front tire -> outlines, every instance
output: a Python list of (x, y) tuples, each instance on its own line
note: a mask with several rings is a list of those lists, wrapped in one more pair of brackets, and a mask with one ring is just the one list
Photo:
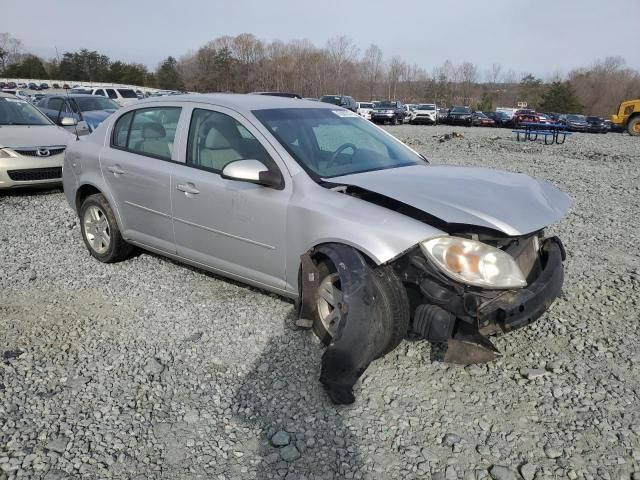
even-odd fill
[(81, 231), (84, 243), (92, 256), (103, 263), (114, 263), (128, 258), (133, 253), (133, 247), (124, 240), (119, 229), (114, 213), (107, 200), (101, 193), (88, 196), (82, 203), (79, 212)]
[[(368, 269), (375, 292), (374, 320), (382, 325), (381, 333), (385, 338), (384, 346), (381, 351), (376, 353), (376, 358), (383, 356), (395, 349), (403, 340), (409, 328), (410, 316), (409, 302), (404, 286), (390, 266), (383, 266)], [(331, 261), (324, 260), (317, 265), (320, 281), (318, 302), (313, 321), (313, 330), (324, 345), (328, 346), (332, 342), (340, 321), (337, 309), (342, 307), (339, 273)]]
[(636, 136), (640, 135), (640, 116), (637, 116), (629, 121), (627, 127), (628, 133), (632, 136)]

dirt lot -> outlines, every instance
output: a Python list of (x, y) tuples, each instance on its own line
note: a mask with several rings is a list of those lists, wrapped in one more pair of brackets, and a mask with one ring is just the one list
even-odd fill
[[(293, 305), (285, 299), (144, 253), (122, 264), (104, 265), (90, 258), (81, 240), (78, 225), (61, 192), (16, 192), (0, 195), (0, 478), (61, 478), (353, 479), (531, 479), (535, 478), (640, 479), (640, 362), (638, 309), (640, 218), (640, 140), (622, 134), (575, 135), (563, 146), (515, 143), (508, 130), (399, 126), (388, 130), (438, 164), (484, 166), (526, 173), (552, 181), (576, 200), (566, 220), (550, 229), (564, 240), (568, 253), (564, 296), (536, 324), (495, 340), (504, 357), (487, 365), (462, 368), (430, 360), (430, 345), (410, 338), (391, 354), (373, 364), (357, 387), (355, 405), (337, 408), (331, 405), (317, 382), (322, 348), (311, 333), (292, 330)], [(465, 136), (440, 142), (439, 136), (456, 130)]]

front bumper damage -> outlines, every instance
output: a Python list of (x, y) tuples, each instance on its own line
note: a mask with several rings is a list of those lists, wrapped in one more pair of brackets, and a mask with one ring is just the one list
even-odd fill
[(431, 342), (449, 342), (445, 361), (463, 364), (481, 363), (489, 361), (499, 354), (487, 337), (521, 328), (537, 320), (551, 305), (560, 294), (564, 278), (563, 260), (567, 257), (560, 238), (553, 237), (543, 240), (539, 248), (531, 249), (530, 245), (535, 240), (523, 238), (517, 261), (529, 264), (528, 287), (516, 290), (487, 290), (465, 286), (449, 279), (420, 256), (410, 254), (408, 260), (410, 267), (400, 263), (398, 267), (404, 269), (405, 280), (418, 286), (420, 304), (416, 307), (413, 322), (413, 330)]
[[(447, 342), (448, 346), (444, 361), (461, 364), (485, 363), (493, 359), (500, 353), (489, 340), (489, 336), (523, 327), (538, 319), (560, 295), (564, 277), (563, 262), (566, 256), (562, 242), (555, 236), (541, 241), (537, 233), (528, 237), (510, 240), (508, 250), (528, 274), (529, 286), (516, 290), (490, 290), (467, 286), (452, 280), (430, 263), (417, 247), (407, 252), (391, 263), (396, 274), (406, 287), (413, 317), (412, 326), (413, 331), (432, 343)], [(375, 288), (369, 265), (358, 251), (345, 245), (323, 245), (301, 256), (300, 289), (297, 326), (310, 329), (314, 317), (320, 279), (313, 257), (318, 253), (329, 258), (338, 267), (343, 293), (340, 328), (322, 358), (321, 381), (334, 403), (350, 403), (354, 401), (352, 387), (371, 362), (382, 355), (389, 339), (383, 336), (384, 328), (376, 323), (375, 306)]]

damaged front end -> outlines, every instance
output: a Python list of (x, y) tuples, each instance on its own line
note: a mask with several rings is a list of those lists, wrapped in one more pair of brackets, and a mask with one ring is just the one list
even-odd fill
[(487, 337), (494, 334), (510, 331), (527, 325), (539, 318), (560, 294), (564, 278), (563, 267), (565, 252), (560, 239), (556, 237), (544, 238), (541, 231), (526, 236), (516, 237), (495, 237), (485, 234), (469, 235), (506, 253), (511, 256), (526, 279), (526, 285), (521, 288), (483, 288), (462, 283), (453, 279), (437, 266), (417, 246), (393, 262), (394, 269), (407, 288), (413, 314), (412, 330), (431, 342), (448, 342), (445, 361), (463, 364), (481, 363), (490, 361), (500, 354)]

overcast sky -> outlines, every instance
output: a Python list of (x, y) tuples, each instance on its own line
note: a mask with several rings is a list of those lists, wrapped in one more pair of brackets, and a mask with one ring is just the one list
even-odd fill
[(419, 64), (429, 72), (448, 58), (455, 63), (471, 60), (483, 72), (494, 62), (500, 63), (504, 71), (512, 69), (518, 74), (528, 71), (545, 78), (556, 73), (565, 74), (574, 67), (587, 66), (596, 59), (612, 55), (622, 56), (630, 67), (640, 70), (640, 0), (321, 0), (180, 0), (112, 0), (90, 3), (74, 0), (31, 0), (26, 7), (24, 2), (3, 1), (0, 7), (0, 31), (6, 31), (23, 41), (27, 50), (47, 58), (70, 51), (86, 48), (104, 53), (113, 59), (142, 63), (153, 69), (168, 55), (178, 57), (219, 36), (249, 32), (264, 40), (308, 39), (321, 46), (332, 36), (348, 34), (363, 51), (371, 43), (379, 44), (387, 60), (397, 53), (410, 63)]

